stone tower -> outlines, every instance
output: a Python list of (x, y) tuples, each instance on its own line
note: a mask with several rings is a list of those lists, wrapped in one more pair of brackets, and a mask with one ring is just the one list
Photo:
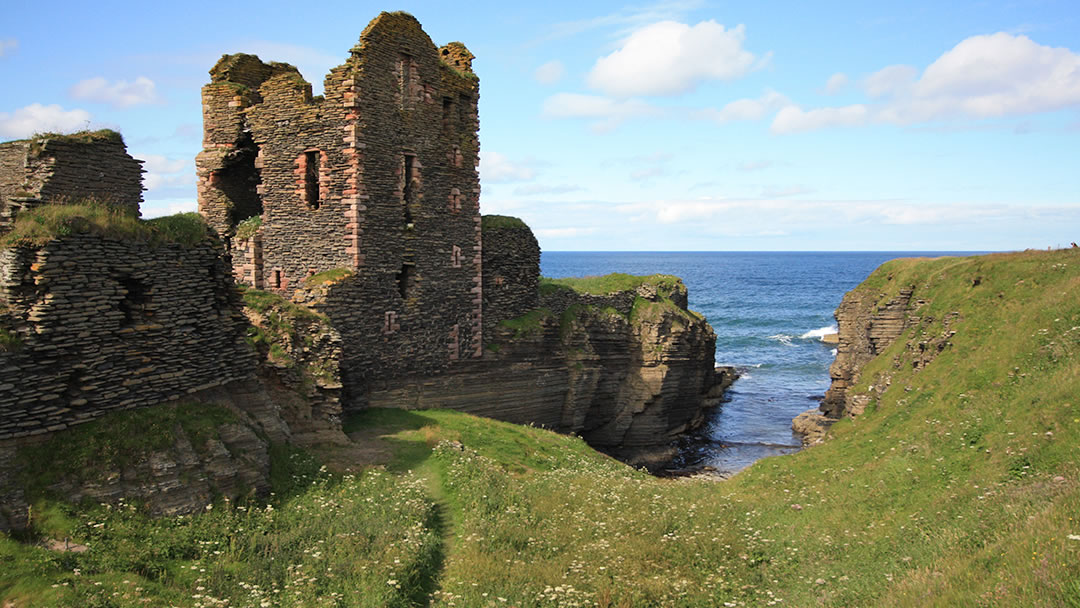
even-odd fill
[[(477, 79), (471, 68), (472, 54), (459, 42), (436, 48), (414, 17), (400, 13), (382, 13), (366, 27), (344, 63), (330, 71), (324, 82), (325, 95), (313, 97), (310, 86), (292, 65), (266, 62), (247, 54), (224, 55), (210, 72), (212, 81), (203, 88), (204, 148), (197, 158), (199, 209), (213, 228), (230, 239), (238, 281), (299, 299), (329, 315), (347, 345), (342, 367), (347, 386), (359, 387), (402, 374), (439, 372), (453, 361), (482, 355), (481, 230), (479, 209)], [(320, 280), (328, 270), (337, 278), (329, 285)]]

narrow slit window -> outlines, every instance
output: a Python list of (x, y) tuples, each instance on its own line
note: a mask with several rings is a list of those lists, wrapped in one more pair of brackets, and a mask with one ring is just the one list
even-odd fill
[(397, 285), (401, 299), (407, 299), (413, 295), (413, 291), (415, 287), (415, 265), (406, 263), (402, 266), (401, 270), (396, 277)]
[(319, 181), (321, 165), (320, 152), (318, 150), (305, 152), (305, 169), (304, 174), (305, 194), (307, 203), (310, 209), (314, 210), (319, 208), (320, 204), (320, 185)]
[(449, 131), (453, 122), (452, 113), (454, 110), (453, 105), (453, 101), (451, 97), (443, 97), (442, 102), (442, 127), (444, 131)]

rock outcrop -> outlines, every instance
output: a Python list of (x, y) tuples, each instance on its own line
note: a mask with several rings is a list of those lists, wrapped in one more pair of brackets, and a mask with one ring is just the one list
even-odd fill
[(601, 306), (603, 296), (582, 296), (583, 303), (569, 304), (560, 314), (544, 307), (498, 325), (482, 361), (467, 363), (443, 375), (419, 377), (372, 391), (368, 400), (372, 407), (449, 408), (512, 422), (537, 424), (560, 431), (578, 433), (593, 446), (635, 464), (650, 464), (671, 456), (665, 448), (676, 436), (701, 424), (707, 407), (717, 404), (723, 388), (734, 379), (731, 370), (714, 371), (715, 334), (703, 317), (686, 309), (686, 290), (680, 281), (670, 290), (648, 284), (628, 293), (611, 294), (611, 301), (631, 303), (623, 312), (615, 306)]
[(893, 343), (910, 323), (918, 320), (909, 318), (908, 311), (911, 304), (914, 286), (899, 289), (896, 295), (891, 297), (877, 290), (860, 287), (847, 293), (835, 313), (838, 327), (838, 341), (836, 358), (830, 369), (831, 384), (819, 409), (831, 418), (838, 418), (844, 415), (855, 416), (862, 412), (868, 401), (868, 396), (849, 395), (848, 388), (857, 382), (863, 366)]

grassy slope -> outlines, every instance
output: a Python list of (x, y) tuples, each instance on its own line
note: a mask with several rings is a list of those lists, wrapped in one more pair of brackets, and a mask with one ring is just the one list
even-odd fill
[[(81, 600), (102, 586), (189, 605), (197, 584), (238, 605), (258, 605), (239, 583), (293, 590), (302, 579), (305, 605), (316, 605), (341, 592), (340, 605), (410, 605), (437, 587), (432, 603), (441, 606), (709, 606), (713, 605), (1080, 606), (1080, 253), (1067, 251), (888, 263), (863, 285), (887, 293), (915, 284), (924, 319), (866, 369), (863, 385), (885, 370), (893, 374), (891, 387), (859, 419), (838, 423), (827, 443), (794, 455), (763, 460), (729, 482), (656, 480), (591, 451), (577, 438), (445, 412), (368, 411), (349, 425), (391, 448), (386, 473), (364, 473), (375, 484), (361, 489), (353, 479), (304, 482), (274, 497), (272, 541), (223, 516), (235, 506), (175, 522), (150, 521), (133, 514), (99, 529), (80, 523), (71, 536), (92, 542), (85, 556), (60, 556), (0, 538), (0, 595), (27, 597), (30, 588)], [(943, 316), (959, 311), (950, 345), (923, 371), (913, 371), (906, 343), (940, 335)], [(186, 528), (202, 530), (221, 545), (184, 544), (182, 535), (165, 544), (180, 554), (136, 562), (104, 557), (127, 547), (155, 546)], [(71, 521), (113, 522), (117, 511), (66, 509)], [(415, 507), (398, 510), (396, 492), (408, 494)], [(329, 503), (335, 510), (328, 520), (308, 521)], [(277, 559), (254, 559), (271, 541)], [(356, 531), (378, 539), (360, 542), (347, 535)], [(279, 593), (270, 605), (289, 605)]]

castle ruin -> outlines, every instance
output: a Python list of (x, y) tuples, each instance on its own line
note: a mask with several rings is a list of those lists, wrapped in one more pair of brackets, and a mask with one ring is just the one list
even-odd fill
[(324, 79), (324, 96), (312, 96), (311, 87), (291, 64), (267, 63), (247, 54), (224, 55), (211, 70), (211, 82), (203, 88), (204, 148), (197, 158), (199, 210), (213, 228), (229, 239), (237, 281), (296, 299), (328, 315), (346, 344), (341, 372), (353, 398), (358, 399), (370, 383), (409, 373), (438, 373), (456, 360), (480, 357), (483, 352), (481, 217), (479, 212), (477, 78), (471, 68), (472, 54), (459, 42), (436, 48), (414, 17), (404, 13), (382, 13), (366, 27), (347, 59)]

